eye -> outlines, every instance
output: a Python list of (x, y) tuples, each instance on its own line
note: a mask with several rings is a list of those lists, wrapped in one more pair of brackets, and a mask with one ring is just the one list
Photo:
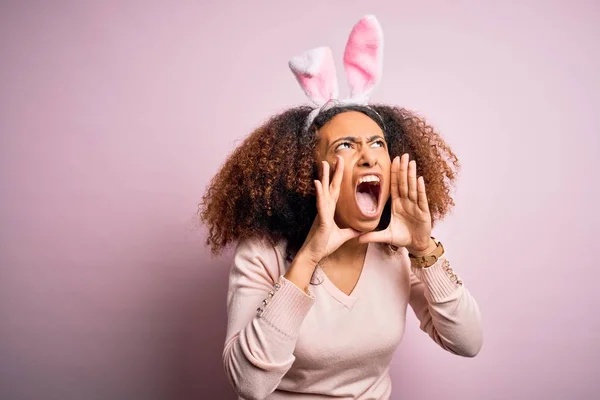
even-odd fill
[(335, 151), (337, 151), (343, 149), (351, 148), (351, 143), (349, 142), (343, 142), (336, 146)]
[(372, 147), (385, 147), (385, 142), (382, 140), (379, 140), (375, 141), (372, 145)]

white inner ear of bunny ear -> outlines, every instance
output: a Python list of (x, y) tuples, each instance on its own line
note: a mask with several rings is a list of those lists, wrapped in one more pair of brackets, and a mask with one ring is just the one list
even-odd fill
[(290, 60), (290, 64), (295, 70), (304, 74), (311, 75), (315, 75), (319, 72), (319, 68), (323, 63), (328, 54), (329, 49), (326, 47), (321, 47), (309, 50), (299, 55), (295, 56)]
[(317, 105), (321, 105), (330, 100), (338, 97), (338, 84), (335, 66), (331, 51), (328, 47), (321, 47), (309, 50), (291, 59), (289, 65), (307, 96)]

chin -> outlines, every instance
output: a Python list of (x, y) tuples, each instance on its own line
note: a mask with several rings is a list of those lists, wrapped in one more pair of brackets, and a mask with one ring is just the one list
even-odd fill
[(383, 216), (381, 212), (376, 213), (375, 215), (367, 216), (363, 215), (358, 208), (354, 209), (351, 209), (336, 218), (336, 222), (340, 228), (350, 228), (363, 233), (371, 232), (377, 229), (381, 222)]
[(378, 217), (378, 218), (366, 221), (362, 221), (358, 220), (356, 221), (352, 224), (352, 228), (360, 232), (366, 233), (369, 232), (376, 230), (378, 226), (380, 221), (380, 217)]
[(381, 220), (381, 214), (367, 218), (365, 218), (359, 210), (348, 210), (350, 211), (343, 214), (336, 215), (335, 221), (339, 228), (350, 228), (360, 232), (365, 233), (373, 231), (377, 229), (379, 224)]

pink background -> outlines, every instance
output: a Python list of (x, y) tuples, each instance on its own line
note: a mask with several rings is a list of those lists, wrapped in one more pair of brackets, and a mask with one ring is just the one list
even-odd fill
[(290, 56), (314, 46), (330, 44), (338, 61), (351, 25), (365, 13), (377, 14), (387, 39), (383, 82), (373, 95), (375, 101), (399, 104), (427, 116), (449, 142), (463, 163), (454, 212), (433, 231), (446, 244), (454, 265), (479, 302), (484, 318), (486, 343), (476, 359), (462, 359), (444, 352), (420, 331), (411, 312), (405, 338), (393, 362), (394, 399), (590, 399), (599, 397), (600, 337), (598, 266), (594, 236), (598, 230), (598, 110), (600, 106), (600, 7), (592, 1), (536, 2), (419, 2), (313, 1), (295, 2), (114, 1), (110, 2), (3, 2), (0, 13), (0, 399), (232, 399), (220, 356), (224, 339), (226, 282), (231, 253), (213, 259), (203, 245), (204, 231), (195, 228), (195, 211), (206, 184), (239, 140), (271, 114), (306, 101), (287, 66)]

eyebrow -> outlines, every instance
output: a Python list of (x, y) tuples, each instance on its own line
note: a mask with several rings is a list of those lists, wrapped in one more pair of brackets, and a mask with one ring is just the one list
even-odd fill
[[(358, 143), (359, 141), (357, 137), (349, 136), (345, 137), (343, 137), (338, 139), (331, 143), (328, 147), (329, 149), (333, 146), (338, 142), (343, 141), (345, 141), (353, 143)], [(385, 143), (385, 138), (380, 135), (375, 135), (373, 136), (372, 136), (367, 139), (367, 143), (370, 143), (378, 139), (382, 139)]]

